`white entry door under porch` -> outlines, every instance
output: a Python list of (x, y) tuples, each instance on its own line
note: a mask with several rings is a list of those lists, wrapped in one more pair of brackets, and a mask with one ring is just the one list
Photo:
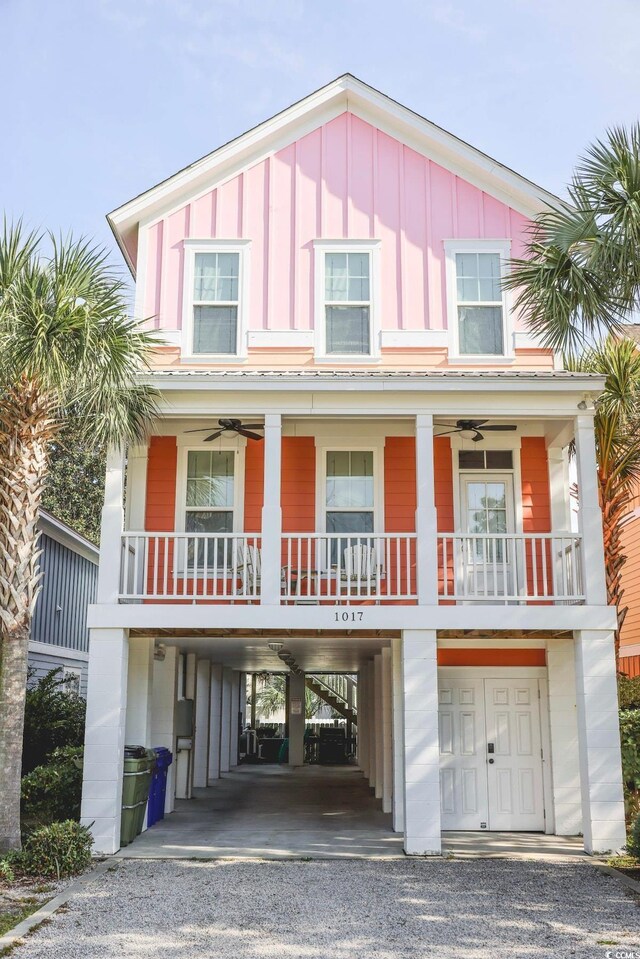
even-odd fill
[(439, 678), (439, 719), (442, 830), (545, 831), (545, 822), (540, 685), (539, 678), (526, 677), (477, 676), (473, 672), (442, 669)]

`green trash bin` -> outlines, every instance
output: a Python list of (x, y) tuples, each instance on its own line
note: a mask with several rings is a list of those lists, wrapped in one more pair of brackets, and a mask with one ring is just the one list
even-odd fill
[(154, 750), (145, 750), (147, 765), (147, 769), (146, 776), (141, 776), (137, 778), (138, 790), (136, 797), (135, 826), (135, 837), (141, 834), (145, 818), (149, 796), (153, 772), (155, 771), (157, 760)]
[(125, 846), (130, 844), (141, 831), (148, 797), (151, 778), (151, 762), (147, 750), (140, 746), (125, 746), (121, 830), (120, 845)]

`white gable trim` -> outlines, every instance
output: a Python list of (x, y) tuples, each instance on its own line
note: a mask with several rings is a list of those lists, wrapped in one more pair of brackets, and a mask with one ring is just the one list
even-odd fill
[(526, 216), (532, 216), (547, 206), (560, 203), (558, 198), (441, 128), (352, 76), (346, 74), (329, 84), (113, 211), (107, 218), (129, 265), (133, 268), (124, 246), (124, 236), (139, 223), (149, 224), (225, 182), (347, 110), (501, 201)]

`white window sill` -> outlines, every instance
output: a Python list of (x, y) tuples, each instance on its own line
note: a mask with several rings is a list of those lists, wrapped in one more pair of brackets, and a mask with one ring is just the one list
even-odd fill
[(379, 363), (382, 358), (378, 355), (368, 355), (354, 354), (340, 355), (336, 354), (326, 355), (317, 355), (313, 356), (316, 363), (326, 365), (348, 365), (353, 364), (357, 365), (366, 364), (370, 365)]
[(450, 364), (471, 365), (479, 364), (486, 365), (502, 365), (506, 366), (511, 365), (516, 361), (517, 357), (510, 355), (499, 355), (495, 354), (481, 355), (454, 355), (450, 353), (448, 359)]
[(181, 362), (192, 364), (197, 364), (208, 365), (213, 363), (218, 364), (242, 364), (246, 363), (248, 358), (246, 355), (230, 354), (183, 354), (181, 356)]

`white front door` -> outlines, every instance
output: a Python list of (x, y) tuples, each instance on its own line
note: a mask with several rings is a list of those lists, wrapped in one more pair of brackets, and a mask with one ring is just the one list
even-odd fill
[(481, 679), (441, 676), (439, 686), (440, 775), (442, 830), (459, 829), (505, 831), (544, 831), (543, 785), (538, 681), (534, 679)]
[(487, 758), (490, 829), (498, 831), (532, 831), (544, 829), (544, 817), (539, 694), (538, 680), (518, 679), (514, 680), (486, 679), (484, 683), (487, 744)]
[(477, 599), (513, 594), (515, 587), (516, 558), (513, 554), (513, 544), (504, 538), (504, 534), (513, 532), (515, 520), (514, 509), (513, 483), (511, 475), (461, 474), (461, 497), (464, 529), (470, 535), (460, 559), (462, 564), (459, 574), (464, 594)]

